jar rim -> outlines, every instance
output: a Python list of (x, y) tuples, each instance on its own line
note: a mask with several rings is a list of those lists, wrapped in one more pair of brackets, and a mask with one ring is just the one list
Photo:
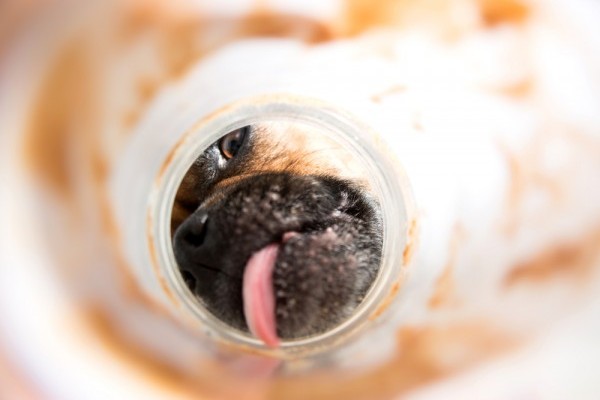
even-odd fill
[[(166, 158), (153, 187), (148, 206), (147, 228), (150, 257), (159, 265), (155, 270), (158, 280), (163, 283), (181, 312), (203, 333), (223, 345), (237, 349), (284, 358), (298, 358), (328, 350), (345, 342), (378, 318), (390, 301), (389, 297), (395, 295), (397, 284), (404, 272), (404, 250), (408, 243), (408, 227), (412, 205), (412, 194), (406, 177), (396, 161), (386, 152), (376, 134), (345, 112), (314, 99), (278, 95), (253, 97), (235, 102), (200, 120), (184, 134)], [(219, 320), (189, 290), (178, 269), (171, 242), (170, 221), (176, 193), (184, 176), (197, 157), (214, 142), (229, 132), (242, 127), (260, 122), (281, 120), (314, 126), (326, 132), (362, 164), (381, 209), (383, 226), (383, 240), (381, 264), (376, 277), (360, 304), (356, 307), (352, 315), (330, 330), (309, 337), (283, 340), (277, 349), (269, 348), (258, 339)]]

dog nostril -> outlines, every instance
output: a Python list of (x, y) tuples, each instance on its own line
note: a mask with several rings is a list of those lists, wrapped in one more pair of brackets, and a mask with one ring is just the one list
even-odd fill
[(188, 287), (192, 292), (194, 292), (196, 287), (196, 279), (189, 271), (185, 270), (181, 270), (181, 274), (184, 281)]
[(204, 242), (207, 233), (208, 227), (208, 216), (204, 215), (199, 218), (190, 225), (183, 235), (183, 241), (195, 247), (201, 246)]

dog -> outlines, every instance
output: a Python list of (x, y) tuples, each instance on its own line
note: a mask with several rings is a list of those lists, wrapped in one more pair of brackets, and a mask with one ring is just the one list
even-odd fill
[(207, 148), (195, 161), (183, 179), (176, 195), (172, 216), (173, 250), (182, 276), (189, 288), (213, 315), (234, 328), (251, 333), (269, 346), (277, 347), (281, 339), (293, 339), (316, 335), (332, 328), (350, 316), (362, 300), (376, 277), (381, 261), (383, 227), (380, 209), (361, 164), (337, 143), (315, 128), (284, 122), (267, 122), (244, 127), (227, 134)]

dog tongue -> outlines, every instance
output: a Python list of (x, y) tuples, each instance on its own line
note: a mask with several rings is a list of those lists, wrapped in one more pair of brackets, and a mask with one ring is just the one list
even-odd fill
[(279, 248), (279, 244), (270, 244), (252, 255), (247, 263), (244, 274), (243, 283), (243, 294), (244, 312), (247, 323), (251, 332), (268, 346), (276, 348), (279, 344), (279, 339), (276, 332), (275, 313), (275, 301), (273, 285), (273, 272)]

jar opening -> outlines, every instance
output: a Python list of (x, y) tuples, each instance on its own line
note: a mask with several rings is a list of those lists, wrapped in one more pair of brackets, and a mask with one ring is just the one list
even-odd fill
[(278, 100), (262, 102), (244, 102), (209, 120), (200, 122), (188, 133), (165, 169), (156, 189), (153, 215), (157, 216), (153, 236), (161, 271), (169, 287), (183, 305), (183, 312), (192, 317), (203, 332), (227, 344), (272, 353), (297, 356), (327, 349), (366, 327), (377, 307), (385, 298), (401, 272), (407, 214), (403, 192), (392, 161), (377, 147), (372, 133), (336, 109)]

